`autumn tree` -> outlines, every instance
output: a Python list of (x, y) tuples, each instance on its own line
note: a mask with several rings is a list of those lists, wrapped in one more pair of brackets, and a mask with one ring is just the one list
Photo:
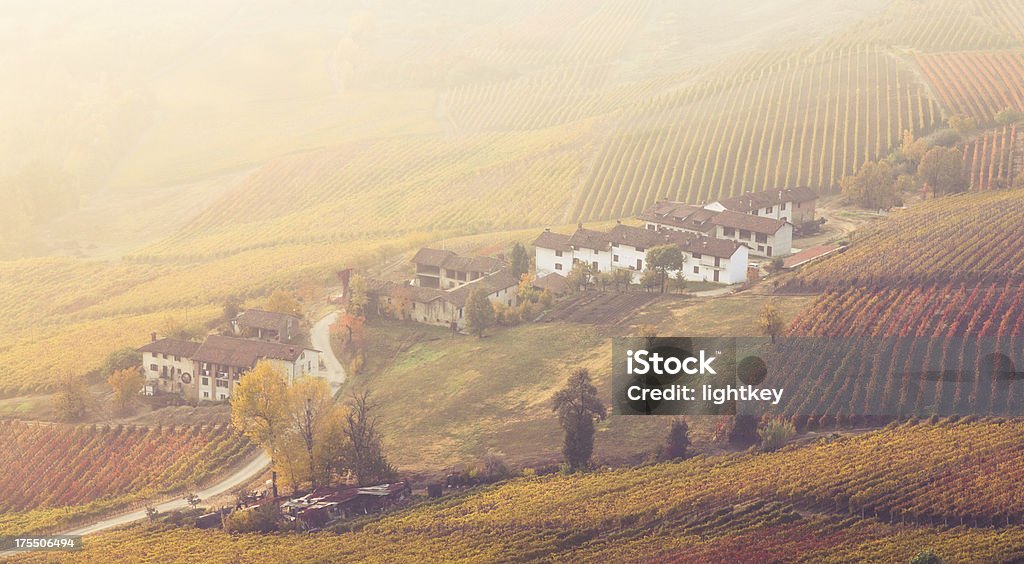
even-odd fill
[(574, 292), (586, 289), (593, 284), (596, 271), (591, 265), (581, 261), (575, 263), (566, 277), (567, 284), (570, 290)]
[(89, 390), (84, 378), (68, 373), (61, 377), (57, 384), (56, 392), (53, 399), (56, 410), (60, 418), (65, 421), (78, 421), (85, 417), (89, 406)]
[(315, 489), (318, 485), (321, 474), (318, 470), (316, 448), (332, 412), (336, 407), (329, 384), (323, 379), (316, 377), (304, 377), (295, 381), (288, 389), (287, 409), (289, 430), (298, 437), (305, 454), (307, 462), (308, 478), (311, 483), (311, 488)]
[(553, 411), (557, 412), (560, 424), (564, 432), (563, 455), (569, 467), (574, 470), (586, 467), (589, 463), (593, 452), (595, 427), (595, 420), (603, 420), (606, 416), (606, 408), (598, 397), (597, 390), (591, 382), (587, 368), (577, 368), (572, 373), (565, 387), (556, 393), (552, 403)]
[(770, 337), (772, 343), (774, 343), (777, 337), (785, 327), (785, 324), (781, 314), (775, 304), (771, 302), (766, 302), (762, 308), (756, 321), (757, 328), (762, 334)]
[(647, 268), (657, 274), (658, 284), (661, 293), (664, 293), (669, 272), (675, 272), (683, 269), (683, 255), (678, 245), (674, 244), (670, 244), (652, 247), (647, 249), (646, 256)]
[(524, 274), (528, 273), (530, 268), (530, 257), (522, 243), (516, 242), (512, 248), (510, 260), (511, 264), (511, 271), (514, 277), (518, 279)]
[(945, 194), (965, 191), (967, 183), (963, 177), (963, 160), (960, 151), (955, 148), (932, 147), (923, 157), (918, 167), (918, 174), (922, 181), (932, 188), (935, 194)]
[(239, 431), (264, 450), (271, 459), (273, 496), (277, 497), (277, 474), (275, 464), (278, 460), (288, 428), (288, 386), (284, 372), (270, 361), (260, 361), (254, 369), (244, 374), (231, 395), (231, 418), (233, 427)]
[(105, 361), (102, 370), (102, 374), (108, 377), (118, 371), (130, 368), (137, 368), (141, 367), (142, 361), (142, 355), (138, 351), (131, 347), (125, 347), (109, 353)]
[(356, 316), (365, 316), (365, 310), (369, 300), (367, 286), (365, 278), (358, 274), (354, 274), (349, 281), (349, 293), (348, 300), (350, 313)]
[(485, 289), (478, 285), (470, 291), (464, 307), (469, 330), (480, 338), (482, 338), (486, 330), (495, 324), (495, 312), (490, 300)]
[(864, 163), (855, 175), (846, 177), (841, 180), (842, 191), (847, 200), (863, 208), (877, 210), (891, 208), (901, 200), (896, 192), (896, 183), (892, 168), (887, 161), (875, 162), (869, 161)]
[(113, 404), (116, 411), (120, 413), (127, 413), (131, 408), (134, 400), (142, 389), (145, 383), (145, 379), (141, 371), (137, 366), (115, 371), (109, 376), (107, 381), (113, 391)]
[(301, 304), (288, 292), (281, 290), (276, 290), (271, 295), (266, 302), (265, 307), (267, 311), (280, 313), (290, 315), (297, 317), (302, 317), (303, 312)]

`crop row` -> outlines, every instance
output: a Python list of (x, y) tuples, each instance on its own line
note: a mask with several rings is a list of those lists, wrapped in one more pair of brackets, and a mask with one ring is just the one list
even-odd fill
[(1024, 246), (1008, 243), (1024, 239), (1024, 190), (1008, 190), (961, 194), (933, 199), (906, 210), (894, 212), (873, 226), (860, 231), (847, 251), (806, 268), (785, 284), (786, 291), (804, 291), (855, 285), (897, 287), (910, 284), (977, 282), (1007, 282), (1024, 280)]
[(655, 98), (623, 120), (623, 131), (611, 136), (597, 155), (573, 215), (585, 219), (625, 217), (662, 198), (699, 202), (751, 190), (760, 190), (783, 185), (804, 185), (827, 191), (835, 188), (840, 178), (855, 171), (861, 163), (889, 152), (905, 129), (914, 132), (932, 129), (939, 119), (939, 109), (901, 64), (881, 50), (860, 45), (829, 52), (819, 52), (778, 59), (778, 64), (751, 68), (742, 82), (730, 75), (716, 77), (706, 86), (686, 90), (687, 95)]
[(421, 504), (374, 521), (357, 532), (342, 534), (239, 536), (183, 528), (155, 530), (137, 527), (96, 537), (77, 559), (136, 559), (143, 554), (152, 559), (179, 554), (214, 562), (258, 559), (299, 560), (329, 555), (339, 560), (519, 561), (548, 560), (624, 561), (640, 555), (674, 561), (711, 561), (717, 559), (811, 561), (905, 561), (927, 547), (952, 560), (1002, 561), (1022, 558), (1024, 498), (1016, 494), (1024, 469), (1019, 438), (1024, 422), (988, 421), (971, 423), (907, 424), (861, 435), (763, 454), (740, 453), (637, 468), (519, 479), (437, 503)]
[(1007, 108), (1024, 111), (1024, 51), (988, 51), (927, 54), (917, 54), (916, 60), (945, 106), (953, 113), (971, 116), (983, 123), (991, 123), (997, 113)]
[(1014, 125), (984, 134), (973, 141), (965, 144), (963, 148), (964, 168), (964, 177), (968, 179), (972, 190), (984, 190), (1006, 188), (1012, 185), (1016, 176), (1019, 172), (1015, 170), (1015, 155), (1019, 153), (1017, 127)]

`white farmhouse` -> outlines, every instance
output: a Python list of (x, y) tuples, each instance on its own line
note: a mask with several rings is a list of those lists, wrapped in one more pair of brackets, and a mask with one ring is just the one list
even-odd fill
[(798, 187), (746, 193), (736, 197), (718, 200), (703, 207), (713, 211), (732, 211), (746, 214), (783, 220), (791, 223), (796, 227), (815, 220), (815, 209), (818, 196), (815, 191), (807, 187)]
[(659, 231), (683, 231), (715, 238), (736, 241), (747, 246), (753, 254), (769, 257), (789, 255), (792, 251), (793, 225), (788, 220), (764, 217), (727, 210), (722, 211), (676, 202), (663, 201), (655, 204), (643, 212), (639, 218), (645, 221), (645, 227), (650, 230)]
[(619, 224), (606, 233), (580, 227), (571, 235), (558, 234), (547, 230), (534, 241), (537, 277), (542, 277), (552, 273), (566, 274), (575, 263), (584, 262), (600, 273), (620, 269), (632, 271), (634, 282), (639, 282), (641, 274), (647, 265), (647, 250), (656, 246), (674, 244), (680, 248), (684, 257), (683, 276), (688, 281), (706, 281), (734, 284), (746, 281), (748, 249), (740, 243), (681, 231), (658, 231)]

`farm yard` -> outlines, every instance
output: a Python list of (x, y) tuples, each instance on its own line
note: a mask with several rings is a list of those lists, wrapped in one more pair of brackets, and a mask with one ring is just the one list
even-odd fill
[(627, 321), (640, 308), (672, 297), (650, 292), (609, 292), (587, 291), (560, 301), (556, 305), (554, 309), (543, 316), (542, 322), (556, 322), (560, 321), (593, 325), (618, 325)]

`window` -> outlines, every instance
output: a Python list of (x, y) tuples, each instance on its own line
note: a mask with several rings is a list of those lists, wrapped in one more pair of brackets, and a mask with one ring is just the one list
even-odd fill
[(714, 266), (716, 267), (720, 267), (721, 265), (721, 261), (720, 257), (715, 257), (714, 262)]
[(579, 259), (577, 258), (573, 258), (573, 263), (574, 265), (579, 263)]
[(759, 243), (763, 243), (761, 244), (767, 243), (767, 234), (761, 233), (757, 233), (756, 236), (756, 242)]
[(218, 399), (221, 400), (225, 400), (227, 399), (227, 395), (222, 393), (218, 395)]
[(643, 247), (636, 247), (636, 251), (639, 252), (645, 252), (645, 248)]
[(749, 239), (751, 235), (751, 231), (741, 229), (739, 232), (739, 237), (742, 239)]
[(616, 242), (612, 242), (611, 245), (613, 248), (617, 248), (618, 247), (618, 243)]
[(207, 377), (203, 377), (202, 380), (202, 385), (204, 386), (208, 386), (209, 384), (209, 378)]
[(555, 263), (554, 268), (556, 271), (560, 271), (563, 269), (561, 263)]
[(758, 251), (763, 253), (765, 249), (763, 245), (758, 245), (757, 247)]
[(703, 256), (699, 253), (693, 253), (693, 258), (696, 260), (700, 260), (702, 257)]
[(694, 266), (693, 269), (693, 273), (695, 274), (699, 274), (699, 266)]
[(155, 372), (159, 370), (159, 368), (157, 364), (151, 364), (150, 367), (151, 371), (153, 371)]
[(227, 388), (229, 384), (227, 379), (226, 377), (224, 378), (217, 378), (216, 381), (216, 386), (220, 388)]
[(795, 204), (796, 209), (800, 209), (801, 208), (801, 204), (800, 202), (796, 202), (796, 206)]
[(593, 261), (592, 263), (592, 267), (595, 271), (599, 269), (598, 263), (597, 261)]
[(206, 399), (209, 399), (209, 393), (208, 391), (204, 391), (203, 393), (203, 397)]
[(773, 213), (773, 207), (771, 206), (767, 208), (766, 209), (766, 214), (770, 214)]
[(728, 237), (734, 237), (736, 232), (735, 228), (727, 227), (723, 227), (723, 236)]
[(643, 259), (636, 259), (636, 270), (643, 270)]
[(619, 255), (615, 254), (617, 255), (613, 255), (613, 262), (619, 262)]
[(180, 362), (180, 356), (176, 355), (175, 354), (174, 359), (176, 362)]
[(784, 202), (780, 204), (780, 211), (785, 211), (788, 203)]
[(559, 250), (556, 250), (555, 252), (555, 256), (558, 257), (562, 257), (563, 255), (563, 251)]

